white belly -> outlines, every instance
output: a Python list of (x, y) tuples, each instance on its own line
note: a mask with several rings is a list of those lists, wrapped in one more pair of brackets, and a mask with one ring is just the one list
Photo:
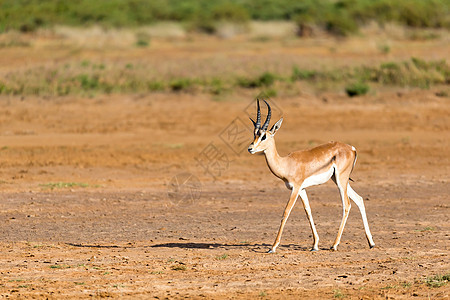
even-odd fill
[(311, 186), (323, 184), (329, 180), (333, 174), (335, 169), (335, 165), (333, 164), (330, 169), (325, 172), (319, 174), (313, 175), (305, 179), (301, 186), (300, 190), (304, 189)]

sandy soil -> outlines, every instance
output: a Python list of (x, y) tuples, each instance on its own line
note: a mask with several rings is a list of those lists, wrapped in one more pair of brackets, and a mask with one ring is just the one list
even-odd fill
[[(449, 97), (436, 97), (436, 90), (401, 89), (381, 92), (358, 98), (350, 98), (338, 93), (272, 98), (275, 119), (283, 115), (285, 121), (276, 138), (279, 154), (317, 145), (332, 139), (353, 144), (359, 151), (358, 162), (352, 175), (354, 188), (365, 200), (368, 217), (376, 247), (370, 250), (365, 239), (360, 213), (354, 204), (338, 252), (328, 250), (337, 234), (342, 211), (337, 188), (331, 183), (307, 189), (320, 238), (320, 252), (309, 252), (313, 240), (302, 206), (296, 205), (286, 226), (281, 245), (275, 255), (266, 253), (275, 236), (289, 192), (269, 171), (262, 156), (252, 156), (245, 151), (252, 138), (247, 112), (253, 113), (255, 91), (240, 91), (225, 101), (212, 101), (210, 95), (168, 94), (98, 96), (94, 98), (70, 97), (52, 99), (9, 97), (0, 98), (0, 295), (5, 298), (70, 298), (105, 297), (136, 298), (263, 298), (433, 299), (448, 298), (450, 286), (433, 287), (426, 284), (427, 278), (450, 273), (449, 248), (449, 185), (450, 107)], [(218, 163), (205, 172), (204, 153), (217, 150), (214, 162)]]

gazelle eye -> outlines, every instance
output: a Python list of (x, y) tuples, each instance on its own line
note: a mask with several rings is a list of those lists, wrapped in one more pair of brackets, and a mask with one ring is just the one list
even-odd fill
[(264, 134), (261, 139), (263, 142), (266, 138), (266, 134)]

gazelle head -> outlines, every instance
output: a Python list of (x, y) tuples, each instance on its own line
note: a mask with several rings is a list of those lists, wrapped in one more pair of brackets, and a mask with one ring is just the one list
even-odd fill
[(270, 130), (267, 130), (270, 122), (271, 114), (271, 109), (269, 104), (264, 100), (263, 100), (268, 107), (268, 111), (266, 119), (263, 125), (261, 127), (261, 114), (260, 109), (259, 100), (257, 100), (257, 118), (256, 122), (250, 118), (254, 126), (254, 141), (250, 145), (248, 149), (249, 153), (253, 154), (264, 151), (271, 145), (274, 143), (274, 136), (277, 131), (281, 126), (283, 120), (282, 118), (275, 123)]

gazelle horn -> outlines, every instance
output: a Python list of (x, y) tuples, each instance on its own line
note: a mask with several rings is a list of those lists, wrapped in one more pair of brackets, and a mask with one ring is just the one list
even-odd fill
[(260, 128), (261, 124), (261, 114), (260, 110), (259, 99), (257, 99), (257, 120), (256, 122), (252, 120), (254, 119), (249, 118), (252, 122), (256, 130), (258, 130)]
[(267, 100), (263, 100), (266, 104), (268, 108), (268, 112), (265, 122), (262, 127), (263, 132), (264, 131), (267, 130), (268, 127), (270, 122), (271, 114), (271, 109), (270, 105), (265, 101)]

